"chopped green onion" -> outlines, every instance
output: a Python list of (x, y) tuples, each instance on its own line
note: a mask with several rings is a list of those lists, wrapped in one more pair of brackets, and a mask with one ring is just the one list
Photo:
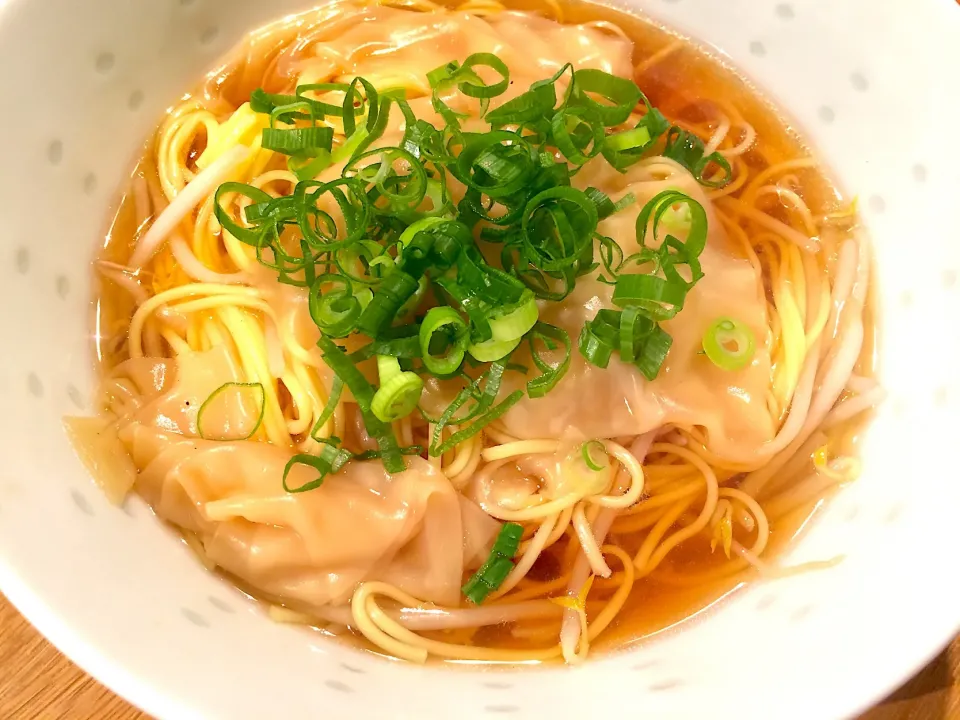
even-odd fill
[(372, 412), (380, 420), (386, 423), (393, 422), (409, 415), (417, 406), (423, 389), (423, 380), (416, 374), (409, 371), (402, 371), (396, 358), (389, 358), (385, 356), (378, 356), (378, 364), (381, 385), (374, 395), (371, 405)]
[(505, 398), (502, 402), (494, 406), (485, 414), (475, 419), (470, 425), (455, 432), (445, 441), (434, 447), (430, 447), (430, 454), (434, 456), (440, 456), (471, 437), (493, 422), (501, 417), (514, 405), (521, 400), (524, 394), (522, 390), (516, 390)]
[(419, 278), (417, 290), (401, 305), (397, 312), (397, 319), (402, 320), (415, 313), (420, 306), (426, 294), (430, 284), (426, 274)]
[(568, 161), (575, 165), (582, 165), (599, 153), (604, 142), (604, 128), (600, 122), (592, 122), (596, 116), (590, 109), (583, 107), (568, 107), (556, 112), (551, 121), (551, 130), (553, 142)]
[(642, 314), (635, 308), (628, 308), (623, 311), (600, 310), (595, 318), (585, 324), (579, 339), (579, 350), (589, 363), (606, 369), (613, 354), (619, 351), (621, 360), (635, 365), (648, 380), (655, 380), (672, 344), (672, 338), (648, 317)]
[[(732, 169), (728, 162), (719, 152), (715, 152), (708, 156), (704, 156), (704, 145), (702, 140), (695, 134), (682, 129), (677, 126), (672, 126), (668, 132), (663, 155), (674, 160), (689, 170), (698, 182), (708, 187), (715, 188), (720, 188), (728, 184), (732, 179)], [(704, 178), (704, 172), (711, 163), (716, 165), (724, 172), (719, 180), (709, 180)]]
[(417, 233), (430, 228), (436, 225), (445, 223), (450, 221), (444, 218), (431, 216), (423, 218), (407, 226), (398, 238), (398, 243), (400, 247), (405, 247), (409, 245)]
[(491, 53), (474, 53), (466, 58), (461, 67), (461, 73), (472, 72), (474, 67), (489, 67), (501, 76), (499, 81), (490, 85), (486, 85), (479, 82), (475, 83), (465, 80), (459, 83), (458, 87), (462, 93), (471, 97), (485, 99), (495, 97), (503, 93), (509, 87), (509, 71), (507, 65), (495, 55)]
[(360, 316), (356, 328), (372, 337), (376, 337), (393, 322), (402, 307), (416, 292), (420, 282), (405, 272), (397, 271), (386, 276), (375, 293), (373, 299)]
[(658, 320), (669, 319), (682, 309), (687, 293), (687, 286), (681, 281), (673, 281), (651, 275), (635, 274), (623, 274), (617, 279), (612, 301), (620, 307), (638, 306)]
[(274, 200), (272, 196), (256, 187), (236, 182), (228, 182), (220, 185), (214, 195), (214, 213), (217, 220), (223, 228), (238, 240), (250, 245), (257, 246), (261, 243), (265, 233), (265, 226), (259, 225), (252, 228), (245, 228), (236, 223), (222, 204), (222, 199), (224, 195), (235, 193), (251, 199), (256, 203), (265, 203)]
[[(462, 390), (435, 423), (434, 433), (428, 450), (430, 455), (436, 457), (441, 455), (459, 443), (471, 437), (498, 418), (523, 397), (523, 391), (517, 390), (496, 406), (493, 405), (499, 393), (503, 374), (508, 366), (508, 358), (490, 364), (486, 372)], [(470, 420), (475, 421), (456, 432), (446, 441), (442, 441), (442, 434), (447, 425), (454, 424), (462, 426)], [(468, 412), (459, 417), (455, 417), (463, 405), (470, 399), (476, 399), (476, 405)], [(483, 386), (478, 398), (476, 392)]]
[(627, 363), (632, 363), (637, 359), (639, 347), (644, 339), (653, 330), (653, 322), (647, 317), (641, 314), (640, 309), (634, 305), (623, 309), (620, 318), (619, 335), (619, 350), (621, 359)]
[(540, 271), (554, 272), (576, 265), (585, 250), (592, 246), (593, 236), (599, 219), (596, 206), (585, 192), (569, 187), (560, 186), (548, 188), (528, 200), (520, 223), (525, 258)]
[(619, 200), (615, 202), (606, 194), (594, 187), (588, 187), (585, 191), (585, 193), (595, 205), (597, 210), (598, 219), (602, 220), (629, 206), (636, 202), (636, 198), (633, 194), (628, 192)]
[[(459, 314), (449, 307), (435, 307), (428, 311), (421, 324), (419, 335), (421, 356), (426, 367), (433, 375), (442, 376), (451, 375), (459, 368), (463, 360), (469, 339), (469, 329), (467, 324)], [(445, 352), (439, 356), (433, 348), (439, 337), (446, 347), (439, 349)]]
[(265, 128), (262, 132), (262, 148), (275, 151), (283, 154), (292, 155), (306, 151), (317, 151), (321, 150), (329, 152), (332, 144), (333, 132), (332, 128), (321, 126), (285, 129)]
[[(342, 275), (327, 273), (317, 277), (311, 287), (308, 298), (308, 306), (311, 317), (319, 329), (327, 335), (338, 338), (345, 337), (355, 328), (362, 313), (361, 303), (354, 293), (350, 281)], [(335, 288), (323, 293), (322, 287), (332, 283)], [(337, 289), (338, 284), (343, 287)]]
[(727, 317), (720, 317), (710, 325), (703, 337), (702, 346), (708, 358), (718, 367), (724, 370), (733, 371), (739, 370), (749, 365), (755, 355), (756, 343), (753, 331), (745, 324)]
[(619, 329), (621, 312), (607, 309), (601, 309), (593, 319), (587, 322), (582, 329), (578, 343), (579, 350), (586, 360), (597, 367), (604, 368), (608, 367), (610, 359), (618, 346)]
[[(353, 456), (350, 452), (342, 448), (338, 448), (333, 445), (325, 444), (318, 456), (306, 454), (296, 454), (288, 461), (284, 469), (282, 480), (283, 489), (289, 493), (297, 493), (306, 492), (320, 487), (328, 475), (338, 472)], [(314, 468), (319, 474), (317, 478), (296, 487), (290, 487), (287, 482), (289, 474), (296, 465), (303, 465)]]
[[(582, 457), (585, 464), (592, 470), (596, 472), (602, 471), (609, 466), (609, 460), (603, 443), (597, 440), (592, 440), (584, 443), (581, 448)], [(596, 463), (592, 458), (592, 447), (598, 447), (607, 462), (603, 464)]]
[(607, 148), (614, 152), (621, 152), (625, 150), (645, 149), (651, 142), (651, 138), (649, 130), (645, 127), (639, 127), (633, 129), (614, 134), (606, 138), (604, 142)]
[(482, 603), (490, 593), (498, 589), (514, 567), (512, 559), (517, 553), (523, 532), (523, 527), (516, 523), (505, 523), (501, 528), (493, 547), (486, 561), (463, 587), (462, 591), (468, 600), (476, 605)]
[(472, 357), (478, 361), (483, 362), (491, 362), (502, 359), (510, 354), (521, 343), (521, 337), (517, 337), (511, 340), (506, 340), (500, 341), (493, 339), (477, 343), (473, 343), (468, 346), (467, 350)]
[(315, 178), (334, 161), (329, 151), (325, 149), (317, 149), (293, 154), (287, 160), (288, 169), (297, 176), (298, 180), (310, 180)]
[(387, 355), (376, 355), (379, 382), (381, 386), (389, 382), (394, 377), (398, 375), (402, 372), (398, 359), (395, 357)]
[(342, 395), (343, 383), (339, 376), (334, 376), (329, 397), (311, 432), (311, 438), (317, 441), (322, 440), (316, 435), (334, 413)]
[[(602, 71), (588, 68), (574, 71), (574, 102), (593, 111), (606, 127), (610, 127), (625, 122), (639, 102), (644, 99), (643, 94), (633, 81), (618, 77)], [(599, 102), (592, 97), (598, 96), (607, 102)]]
[(497, 317), (490, 318), (489, 323), (493, 341), (502, 342), (507, 342), (522, 338), (536, 323), (539, 316), (539, 310), (533, 293), (528, 290), (524, 290), (519, 307)]
[[(686, 166), (700, 183), (719, 187), (730, 180), (730, 165), (718, 152), (704, 157), (702, 140), (670, 124), (631, 80), (569, 64), (493, 109), (490, 100), (509, 91), (509, 67), (494, 54), (478, 53), (428, 72), (432, 104), (441, 125), (417, 117), (402, 91), (380, 91), (367, 79), (299, 85), (293, 95), (252, 92), (250, 108), (271, 117), (261, 145), (287, 155), (287, 166), (299, 179), (290, 196), (274, 198), (254, 186), (225, 182), (215, 193), (214, 213), (223, 230), (254, 248), (258, 261), (276, 272), (280, 282), (308, 289), (308, 309), (322, 335), (318, 344), (334, 375), (330, 395), (311, 432), (330, 449), (301, 462), (317, 469), (321, 479), (352, 457), (335, 439), (317, 437), (337, 406), (344, 386), (349, 387), (377, 449), (358, 457), (381, 457), (388, 472), (401, 472), (404, 460), (389, 423), (416, 408), (425, 376), (452, 377), (459, 373), (466, 354), (488, 366), (462, 389), (436, 422), (428, 450), (434, 457), (482, 431), (524, 397), (539, 398), (554, 389), (570, 367), (572, 342), (565, 330), (540, 322), (540, 301), (560, 301), (572, 292), (579, 278), (591, 273), (612, 286), (615, 309), (602, 308), (582, 329), (577, 346), (589, 363), (606, 368), (614, 354), (652, 380), (660, 372), (673, 340), (658, 324), (681, 312), (687, 295), (703, 274), (699, 259), (707, 240), (707, 214), (697, 201), (673, 189), (659, 194), (642, 208), (635, 223), (639, 251), (626, 258), (616, 241), (597, 232), (599, 222), (637, 201), (630, 192), (615, 201), (597, 188), (574, 189), (574, 174), (598, 154), (620, 173), (661, 146), (665, 155)], [(499, 401), (503, 372), (519, 367), (508, 360), (524, 338), (539, 374)], [(476, 100), (488, 130), (460, 126), (465, 115), (446, 103), (445, 95), (453, 89)], [(398, 146), (373, 147), (390, 125), (393, 104), (402, 112), (404, 132)], [(380, 389), (373, 388), (355, 364), (377, 356)], [(345, 141), (333, 149), (331, 128), (319, 123), (329, 116), (341, 119)], [(484, 577), (497, 581), (510, 572), (511, 563), (493, 560)], [(500, 266), (493, 266), (475, 238), (499, 244)], [(360, 348), (348, 356), (331, 338), (356, 336)], [(315, 180), (334, 163), (346, 164), (339, 177), (328, 181)], [(452, 201), (453, 179), (467, 186), (460, 202)], [(408, 318), (435, 303), (418, 324)], [(459, 428), (443, 441), (449, 424)]]
[[(377, 355), (386, 355), (397, 358), (408, 359), (421, 357), (419, 338), (419, 327), (414, 324), (391, 329), (397, 333), (390, 337), (385, 336), (366, 345), (349, 355), (350, 361), (357, 362), (369, 359)], [(404, 334), (409, 332), (413, 334)]]
[(274, 109), (280, 106), (287, 105), (297, 102), (297, 97), (290, 95), (267, 94), (263, 89), (258, 88), (252, 91), (249, 102), (251, 109), (258, 113), (264, 114), (268, 114), (272, 113)]
[[(261, 426), (265, 411), (265, 391), (262, 383), (227, 382), (216, 389), (206, 398), (199, 408), (196, 421), (198, 435), (204, 439), (210, 439), (230, 441), (238, 441), (250, 439)], [(244, 434), (233, 437), (219, 438), (208, 437), (205, 433), (202, 426), (204, 418), (210, 407), (212, 402), (228, 391), (234, 389), (239, 390), (248, 388), (259, 390), (259, 413), (254, 427)], [(229, 428), (224, 428), (229, 432)]]
[(350, 390), (356, 402), (368, 433), (377, 443), (385, 469), (391, 473), (402, 472), (405, 468), (396, 439), (389, 424), (379, 419), (372, 411), (371, 407), (375, 393), (371, 385), (339, 346), (323, 334), (318, 343), (326, 363)]
[(672, 337), (657, 324), (647, 338), (639, 355), (634, 363), (648, 380), (653, 381), (658, 375), (672, 344)]
[[(527, 383), (527, 393), (532, 398), (539, 398), (551, 391), (566, 373), (569, 367), (571, 356), (571, 342), (569, 336), (565, 330), (543, 322), (537, 322), (529, 336), (531, 355), (534, 363), (542, 374)], [(541, 358), (534, 342), (538, 340), (542, 341), (551, 350), (555, 348), (553, 341), (559, 342), (563, 346), (564, 354), (556, 365), (552, 365)]]
[(539, 167), (537, 156), (533, 148), (517, 133), (504, 130), (494, 130), (482, 135), (470, 137), (457, 160), (457, 177), (470, 187), (492, 198), (501, 198), (515, 194), (528, 183)]

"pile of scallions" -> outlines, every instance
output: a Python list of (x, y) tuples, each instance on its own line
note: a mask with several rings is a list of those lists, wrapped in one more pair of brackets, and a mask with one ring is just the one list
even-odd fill
[[(730, 182), (730, 166), (717, 152), (705, 156), (703, 141), (666, 120), (633, 82), (595, 69), (564, 68), (502, 104), (491, 103), (510, 86), (508, 67), (494, 54), (477, 53), (429, 72), (433, 108), (446, 125), (440, 128), (414, 115), (402, 92), (380, 91), (362, 77), (347, 83), (300, 84), (291, 96), (253, 91), (251, 109), (271, 116), (261, 146), (286, 155), (289, 168), (300, 179), (291, 195), (275, 198), (250, 185), (228, 181), (217, 189), (214, 208), (223, 229), (255, 249), (260, 262), (277, 272), (280, 282), (307, 289), (310, 313), (321, 333), (319, 348), (335, 376), (329, 400), (312, 433), (323, 446), (319, 454), (295, 454), (286, 467), (282, 484), (289, 493), (311, 490), (353, 458), (379, 458), (391, 474), (405, 469), (404, 455), (422, 454), (423, 447), (400, 447), (390, 424), (418, 410), (435, 427), (426, 452), (438, 457), (501, 417), (525, 395), (542, 398), (556, 386), (569, 367), (573, 343), (565, 330), (539, 320), (541, 304), (564, 300), (582, 276), (593, 273), (612, 286), (613, 304), (584, 325), (576, 344), (588, 362), (605, 369), (614, 354), (651, 380), (657, 376), (672, 343), (660, 324), (682, 310), (686, 295), (703, 275), (698, 260), (707, 239), (706, 212), (698, 202), (675, 189), (660, 193), (644, 206), (635, 222), (639, 252), (626, 257), (615, 240), (598, 233), (598, 222), (637, 201), (630, 194), (616, 202), (596, 188), (575, 189), (570, 182), (583, 165), (600, 154), (618, 172), (655, 153), (674, 159), (705, 186), (718, 187)], [(338, 403), (344, 386), (349, 388), (377, 450), (355, 456), (335, 437), (316, 437)], [(439, 417), (428, 417), (418, 406), (426, 376), (462, 379), (462, 389)], [(474, 100), (486, 129), (480, 133), (443, 99), (457, 92)], [(399, 146), (375, 147), (395, 109), (404, 115), (404, 133)], [(291, 488), (286, 478), (297, 463), (317, 469), (317, 479)], [(240, 223), (224, 208), (223, 198), (237, 193), (251, 200)], [(500, 398), (501, 381), (507, 372), (524, 372), (527, 385)], [(327, 182), (313, 179), (334, 163), (344, 163), (341, 176)], [(357, 364), (375, 361), (380, 383), (372, 385)], [(336, 340), (358, 335), (365, 343), (349, 355)], [(529, 344), (529, 368), (510, 360), (522, 342)], [(345, 140), (334, 149), (329, 117), (342, 124)], [(450, 178), (467, 189), (458, 203), (451, 195)], [(648, 241), (662, 227), (670, 231), (659, 245)], [(724, 344), (715, 341), (716, 357), (724, 363)], [(343, 95), (339, 104), (316, 99)], [(498, 266), (486, 260), (499, 254)]]

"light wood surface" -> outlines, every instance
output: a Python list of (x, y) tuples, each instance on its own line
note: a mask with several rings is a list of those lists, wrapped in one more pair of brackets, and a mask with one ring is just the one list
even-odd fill
[[(0, 595), (0, 720), (149, 720), (149, 716), (137, 710), (102, 686), (75, 666), (37, 633), (4, 598)], [(960, 638), (947, 651), (879, 706), (862, 716), (859, 720), (960, 720)]]

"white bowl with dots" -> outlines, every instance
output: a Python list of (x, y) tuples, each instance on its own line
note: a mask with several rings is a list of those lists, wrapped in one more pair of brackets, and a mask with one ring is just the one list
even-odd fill
[(0, 589), (62, 650), (111, 688), (160, 718), (496, 718), (836, 718), (854, 715), (914, 672), (960, 629), (960, 588), (951, 538), (960, 496), (952, 455), (960, 422), (960, 244), (951, 214), (960, 196), (960, 153), (953, 139), (960, 98), (953, 90), (960, 61), (960, 6), (948, 0), (725, 0), (636, 0), (622, 3), (704, 44), (784, 110), (851, 194), (857, 194), (876, 249), (880, 296), (881, 378), (891, 395), (866, 437), (863, 476), (834, 500), (790, 553), (791, 562), (845, 555), (834, 568), (750, 586), (703, 619), (624, 652), (598, 657), (580, 667), (490, 671), (416, 666), (385, 661), (300, 629), (273, 624), (238, 592), (204, 570), (139, 500), (116, 509), (93, 486), (61, 430), (61, 416), (83, 412), (93, 383), (89, 268), (116, 190), (159, 115), (249, 29), (307, 5), (301, 0), (6, 0), (0, 4), (0, 154), (6, 165), (0, 179), (0, 335), (4, 340), (0, 374)]

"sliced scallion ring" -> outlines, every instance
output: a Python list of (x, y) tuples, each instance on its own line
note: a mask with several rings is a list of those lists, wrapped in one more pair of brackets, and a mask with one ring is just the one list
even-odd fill
[(536, 324), (539, 316), (539, 311), (534, 294), (528, 290), (524, 290), (518, 307), (511, 311), (498, 317), (492, 318), (489, 321), (493, 341), (504, 342), (512, 341), (522, 337)]
[(417, 374), (407, 371), (401, 371), (393, 375), (381, 385), (374, 395), (371, 405), (372, 412), (381, 421), (387, 423), (393, 422), (409, 415), (417, 407), (423, 388), (423, 381)]
[(469, 354), (478, 361), (483, 362), (491, 362), (502, 359), (511, 353), (520, 343), (522, 338), (518, 337), (513, 340), (499, 341), (493, 339), (478, 343), (470, 344), (468, 348)]
[(727, 317), (720, 317), (713, 322), (703, 336), (702, 345), (707, 357), (718, 367), (724, 370), (733, 371), (739, 370), (749, 365), (755, 355), (756, 343), (753, 331), (745, 324)]
[[(597, 440), (594, 440), (583, 443), (581, 450), (583, 460), (587, 467), (596, 472), (602, 471), (609, 466), (609, 458), (603, 443)], [(593, 458), (593, 452), (594, 448), (598, 448), (603, 458), (602, 464), (597, 462)]]
[[(196, 422), (198, 434), (201, 438), (226, 441), (233, 441), (246, 440), (252, 437), (260, 427), (263, 421), (265, 410), (265, 391), (262, 383), (227, 382), (213, 391), (201, 405), (198, 411)], [(204, 431), (203, 422), (210, 409), (218, 399), (225, 399), (229, 397), (232, 390), (241, 393), (248, 390), (258, 397), (257, 405), (259, 412), (253, 428), (246, 432), (242, 429), (238, 430), (236, 434), (230, 435), (231, 428), (224, 426), (227, 437), (212, 437)], [(242, 403), (242, 396), (236, 399)]]
[[(424, 364), (431, 373), (439, 376), (452, 374), (458, 369), (463, 361), (469, 338), (469, 329), (467, 323), (456, 311), (448, 307), (435, 307), (428, 311), (421, 325), (419, 334), (421, 353)], [(445, 352), (441, 355), (437, 354), (436, 344), (441, 333), (440, 342), (446, 340)]]

